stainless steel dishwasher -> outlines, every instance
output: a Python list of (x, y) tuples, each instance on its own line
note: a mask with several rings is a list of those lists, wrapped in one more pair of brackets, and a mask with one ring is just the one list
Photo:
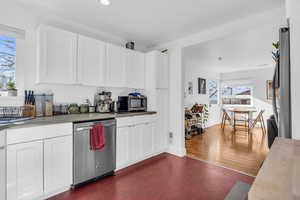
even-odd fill
[[(74, 123), (74, 133), (73, 141), (74, 139), (73, 154), (73, 183), (72, 187), (74, 188), (82, 184), (108, 175), (112, 175), (116, 167), (116, 119), (109, 119), (109, 120), (86, 122)], [(100, 124), (104, 126), (106, 142), (105, 146), (103, 150), (95, 150), (97, 151), (90, 150), (90, 132), (91, 128), (95, 125), (100, 125)]]

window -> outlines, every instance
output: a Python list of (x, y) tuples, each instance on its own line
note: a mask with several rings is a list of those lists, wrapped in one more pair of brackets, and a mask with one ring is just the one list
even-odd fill
[(0, 35), (0, 96), (5, 96), (5, 93), (7, 89), (7, 84), (10, 82), (16, 83), (15, 73), (16, 75), (16, 39), (11, 37)]
[(225, 105), (252, 105), (252, 93), (253, 87), (251, 86), (245, 85), (243, 86), (223, 86), (222, 89), (222, 103)]

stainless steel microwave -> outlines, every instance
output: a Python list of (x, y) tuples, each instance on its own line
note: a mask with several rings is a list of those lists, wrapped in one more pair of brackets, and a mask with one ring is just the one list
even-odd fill
[(118, 112), (143, 112), (147, 111), (147, 97), (145, 96), (119, 96), (118, 99)]

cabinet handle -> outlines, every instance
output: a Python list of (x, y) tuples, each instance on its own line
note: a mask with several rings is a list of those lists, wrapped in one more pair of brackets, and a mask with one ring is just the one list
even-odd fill
[(5, 146), (1, 146), (0, 149), (1, 150), (5, 149)]

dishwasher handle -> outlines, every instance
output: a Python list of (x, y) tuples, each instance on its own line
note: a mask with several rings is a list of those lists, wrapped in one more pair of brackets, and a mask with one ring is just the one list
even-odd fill
[[(79, 127), (74, 130), (77, 132), (88, 130), (91, 130), (93, 126), (85, 126), (87, 127), (82, 126), (84, 127)], [(115, 123), (104, 123), (102, 124), (98, 124), (103, 126), (105, 127), (109, 127), (114, 126), (117, 124)]]

